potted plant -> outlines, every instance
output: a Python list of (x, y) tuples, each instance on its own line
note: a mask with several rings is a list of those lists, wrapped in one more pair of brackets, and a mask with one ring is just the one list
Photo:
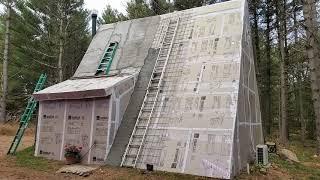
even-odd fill
[(69, 145), (65, 145), (65, 149), (64, 147), (65, 153), (64, 155), (66, 159), (66, 164), (71, 165), (69, 164), (74, 164), (80, 162), (81, 158), (80, 151), (81, 153), (82, 148), (81, 146)]

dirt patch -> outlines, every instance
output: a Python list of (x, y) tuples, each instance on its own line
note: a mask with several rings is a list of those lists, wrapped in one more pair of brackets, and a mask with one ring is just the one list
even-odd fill
[[(0, 147), (0, 157), (6, 155), (7, 152), (13, 140), (17, 130), (18, 130), (19, 125), (17, 123), (13, 124), (11, 124), (7, 123), (7, 124), (0, 125), (0, 142), (1, 140)], [(35, 132), (33, 127), (26, 129), (25, 133), (20, 144), (18, 148), (18, 151), (24, 149), (33, 145), (34, 143), (34, 132)]]
[(283, 171), (280, 169), (270, 169), (268, 172), (268, 178), (272, 177), (274, 179), (292, 179), (292, 178), (288, 173), (288, 172)]
[[(0, 157), (6, 155), (6, 154), (8, 151), (13, 140), (14, 136), (6, 136), (0, 135), (0, 141), (1, 139), (0, 148)], [(20, 144), (18, 148), (18, 152), (19, 151), (28, 147), (32, 146), (34, 143), (34, 136), (24, 136), (21, 143)]]
[(303, 164), (303, 165), (308, 167), (320, 169), (320, 163), (310, 162), (305, 162), (301, 164)]
[[(16, 133), (19, 127), (19, 124), (17, 123), (7, 123), (5, 124), (1, 124), (0, 127), (0, 136), (14, 136)], [(25, 134), (27, 136), (31, 136), (35, 134), (35, 130), (33, 129), (35, 129), (33, 125), (29, 125), (29, 128), (26, 129)]]
[(246, 173), (245, 172), (240, 175), (237, 179), (246, 180), (255, 180), (259, 179), (264, 180), (279, 180), (279, 179), (283, 180), (287, 180), (292, 179), (292, 176), (286, 171), (280, 168), (275, 164), (272, 164), (270, 168), (268, 168), (266, 173), (264, 174), (260, 173), (258, 168), (256, 171), (249, 175)]

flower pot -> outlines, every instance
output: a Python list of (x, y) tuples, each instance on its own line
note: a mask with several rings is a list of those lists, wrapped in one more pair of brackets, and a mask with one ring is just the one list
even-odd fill
[(79, 162), (79, 159), (73, 156), (69, 156), (65, 157), (66, 159), (66, 164), (68, 165), (75, 164)]

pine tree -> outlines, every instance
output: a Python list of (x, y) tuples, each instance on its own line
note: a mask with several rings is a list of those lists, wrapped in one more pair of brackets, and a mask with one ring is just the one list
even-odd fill
[(159, 15), (168, 13), (173, 11), (173, 5), (169, 2), (168, 2), (165, 0), (151, 0), (150, 3), (151, 10), (153, 11), (154, 15)]
[(146, 17), (151, 16), (153, 15), (152, 11), (149, 6), (145, 0), (132, 0), (129, 2), (127, 2), (127, 5), (126, 10), (128, 14), (128, 18), (130, 19), (134, 19)]
[(286, 5), (286, 0), (276, 1), (277, 17), (277, 22), (278, 38), (279, 42), (278, 44), (280, 52), (279, 54), (281, 59), (280, 64), (280, 70), (281, 78), (280, 76), (281, 86), (281, 120), (280, 135), (280, 139), (281, 143), (287, 145), (288, 141), (288, 108), (287, 110), (288, 104), (288, 84), (287, 79), (288, 81), (287, 72), (287, 55), (286, 36), (287, 38), (286, 29), (286, 17), (285, 13)]
[(205, 5), (203, 4), (207, 1), (203, 0), (174, 0), (173, 3), (174, 1), (174, 6), (176, 10), (183, 10), (192, 8), (197, 7), (201, 7), (199, 6)]
[[(32, 0), (15, 2), (15, 10), (11, 14), (11, 31), (10, 62), (8, 70), (8, 85), (7, 111), (11, 113), (19, 113), (24, 106), (24, 102), (29, 98), (33, 91), (36, 82), (40, 74), (44, 72), (49, 75), (47, 86), (59, 82), (59, 71), (58, 67), (60, 38), (59, 27), (59, 15), (58, 10), (55, 10), (56, 5), (48, 1)], [(90, 39), (88, 28), (89, 12), (83, 8), (83, 4), (79, 1), (77, 6), (67, 3), (65, 4), (67, 13), (69, 14), (64, 27), (62, 64), (61, 65), (64, 79), (71, 77), (79, 64), (88, 46)]]
[(119, 12), (115, 9), (114, 9), (109, 5), (107, 5), (105, 10), (103, 11), (102, 18), (99, 20), (101, 24), (106, 24), (115, 23), (115, 22), (127, 20), (127, 17), (121, 13)]

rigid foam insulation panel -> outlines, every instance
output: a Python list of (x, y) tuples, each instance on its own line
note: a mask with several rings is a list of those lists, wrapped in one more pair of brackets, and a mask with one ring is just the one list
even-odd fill
[[(129, 102), (134, 86), (137, 73), (126, 77), (119, 78), (113, 77), (107, 81), (103, 79), (87, 79), (69, 80), (46, 89), (35, 94), (35, 98), (39, 101), (39, 114), (36, 146), (35, 155), (56, 160), (64, 160), (64, 149), (66, 145), (74, 145), (82, 147), (81, 156), (81, 163), (88, 164), (105, 164), (106, 158), (112, 145), (114, 138), (122, 119), (123, 114)], [(102, 82), (108, 82), (103, 84), (101, 85)], [(73, 99), (77, 97), (80, 99)]]
[[(239, 173), (245, 166), (250, 161), (254, 158), (255, 145), (263, 143), (260, 109), (258, 91), (255, 77), (254, 62), (251, 41), (247, 5), (245, 0), (234, 0), (226, 2), (163, 15), (161, 15), (161, 20), (152, 47), (161, 48), (164, 34), (162, 30), (170, 20), (179, 19), (179, 24), (174, 41), (164, 76), (160, 94), (156, 101), (155, 108), (151, 116), (150, 123), (136, 166), (138, 168), (145, 169), (147, 164), (152, 164), (156, 170), (190, 174), (211, 177), (228, 179)], [(135, 157), (128, 157), (124, 162), (123, 166), (133, 166)]]

